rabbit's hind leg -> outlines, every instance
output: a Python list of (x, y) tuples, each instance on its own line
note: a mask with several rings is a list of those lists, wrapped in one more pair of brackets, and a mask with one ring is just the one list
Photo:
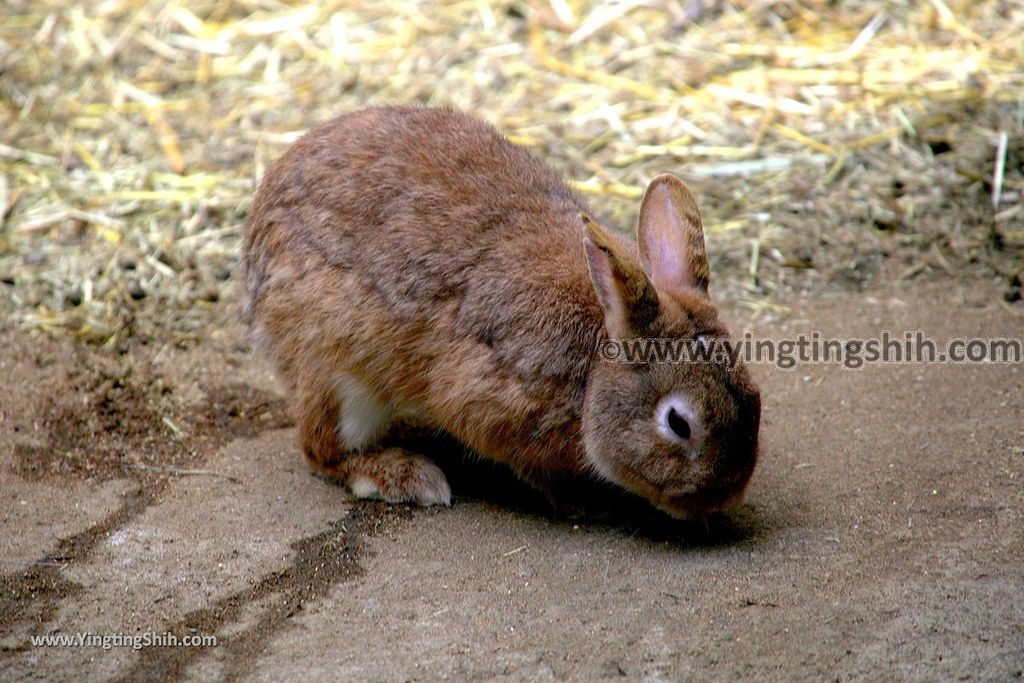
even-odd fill
[(444, 474), (437, 465), (424, 457), (399, 448), (389, 448), (380, 451), (349, 456), (339, 467), (345, 482), (357, 498), (379, 499), (391, 502), (412, 502), (423, 506), (438, 505), (450, 506), (451, 495), (450, 487)]
[(346, 375), (332, 385), (321, 378), (306, 382), (299, 394), (297, 404), (300, 443), (310, 465), (316, 472), (345, 485), (359, 498), (383, 499), (389, 502), (410, 502), (422, 505), (449, 505), (451, 494), (445, 475), (435, 464), (425, 457), (397, 448), (380, 449), (376, 446), (391, 424), (394, 413), (393, 408), (382, 401), (354, 376)]

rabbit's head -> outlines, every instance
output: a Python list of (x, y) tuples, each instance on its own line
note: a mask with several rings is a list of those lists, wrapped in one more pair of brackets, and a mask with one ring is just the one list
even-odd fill
[[(601, 476), (645, 498), (674, 516), (687, 517), (708, 515), (740, 502), (757, 458), (761, 396), (743, 364), (723, 362), (728, 331), (718, 322), (716, 309), (707, 296), (709, 273), (700, 215), (693, 196), (681, 181), (667, 173), (652, 180), (642, 201), (637, 229), (639, 260), (586, 215), (584, 244), (594, 288), (603, 313), (606, 338), (591, 368), (587, 386), (583, 424), (586, 459)], [(705, 360), (702, 353), (713, 353), (717, 360)]]

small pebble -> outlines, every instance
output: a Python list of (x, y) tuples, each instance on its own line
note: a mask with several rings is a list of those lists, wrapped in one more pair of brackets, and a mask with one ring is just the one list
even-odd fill
[(227, 268), (223, 267), (218, 267), (213, 270), (213, 275), (217, 280), (225, 281), (231, 278), (231, 270)]

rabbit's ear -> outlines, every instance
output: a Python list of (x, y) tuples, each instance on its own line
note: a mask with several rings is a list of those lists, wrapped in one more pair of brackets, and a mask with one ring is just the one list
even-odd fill
[(585, 214), (581, 214), (585, 229), (584, 244), (591, 278), (599, 302), (604, 312), (605, 327), (611, 339), (629, 338), (639, 336), (658, 314), (658, 303), (657, 294), (638, 262), (622, 245)]
[(648, 186), (641, 203), (637, 231), (638, 247), (643, 267), (657, 290), (683, 292), (692, 289), (706, 296), (709, 283), (709, 268), (704, 243), (702, 222), (696, 201), (684, 183), (673, 175), (661, 174), (654, 178)]

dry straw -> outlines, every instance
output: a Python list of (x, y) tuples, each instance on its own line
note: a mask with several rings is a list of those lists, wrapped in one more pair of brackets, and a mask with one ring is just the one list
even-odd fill
[(377, 103), (450, 104), (476, 111), (560, 169), (613, 222), (627, 227), (646, 179), (667, 169), (687, 178), (701, 199), (719, 278), (727, 293), (755, 308), (770, 306), (775, 287), (867, 280), (885, 263), (895, 262), (904, 278), (967, 267), (1005, 275), (1020, 267), (1024, 210), (1024, 2), (962, 0), (883, 2), (655, 0), (408, 3), (391, 0), (307, 3), (271, 0), (145, 1), (5, 0), (0, 9), (0, 276), (7, 320), (25, 327), (74, 334), (102, 344), (165, 332), (189, 339), (231, 295), (231, 274), (252, 191), (268, 164), (308, 126), (344, 110)]

